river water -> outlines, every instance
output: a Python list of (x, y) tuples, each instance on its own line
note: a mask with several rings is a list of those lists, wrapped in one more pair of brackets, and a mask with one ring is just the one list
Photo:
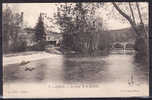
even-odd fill
[[(36, 88), (41, 87), (41, 85), (45, 83), (52, 84), (52, 83), (57, 84), (57, 83), (64, 84), (100, 84), (101, 88), (107, 87), (109, 90), (116, 89), (115, 86), (119, 90), (118, 86), (120, 85), (120, 90), (135, 86), (137, 90), (144, 90), (145, 88), (147, 93), (142, 95), (148, 95), (148, 83), (149, 69), (147, 65), (136, 63), (134, 58), (135, 52), (129, 51), (125, 51), (119, 50), (116, 51), (112, 51), (108, 56), (86, 57), (76, 57), (64, 56), (58, 55), (52, 58), (35, 61), (28, 63), (30, 64), (24, 65), (13, 65), (4, 67), (4, 83), (7, 84), (12, 85), (12, 88), (18, 87), (18, 88), (23, 86), (24, 83), (24, 89), (28, 89), (29, 85), (25, 85), (30, 83), (30, 87), (34, 87)], [(31, 67), (35, 69), (31, 71), (25, 71), (25, 68), (31, 68)], [(146, 92), (142, 91), (142, 93), (136, 94), (134, 95), (141, 95)], [(59, 85), (56, 87), (62, 87), (63, 87), (63, 85)], [(117, 94), (116, 96), (122, 96)], [(101, 96), (99, 95), (93, 95), (96, 96)], [(8, 88), (5, 89), (8, 90)], [(54, 84), (53, 87), (55, 86)], [(83, 96), (85, 95), (84, 93)], [(101, 95), (102, 96), (105, 94)], [(115, 95), (110, 95), (113, 96)]]

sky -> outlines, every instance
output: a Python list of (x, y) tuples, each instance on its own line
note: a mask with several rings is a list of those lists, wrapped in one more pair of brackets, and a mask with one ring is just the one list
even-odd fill
[[(24, 24), (25, 22), (27, 26), (30, 27), (34, 27), (36, 25), (38, 18), (38, 17), (40, 14), (41, 13), (47, 13), (48, 18), (49, 17), (52, 17), (53, 19), (53, 16), (56, 11), (56, 7), (55, 5), (57, 4), (53, 3), (7, 3), (8, 7), (9, 5), (13, 11), (20, 12), (24, 12)], [(106, 23), (106, 27), (109, 29), (116, 30), (116, 29), (120, 29), (130, 27), (130, 24), (128, 23), (123, 23), (118, 19), (116, 19), (112, 17), (110, 18), (106, 16), (108, 15), (106, 15), (108, 11), (108, 10), (99, 9), (98, 12), (101, 12), (96, 16), (102, 17), (105, 23)], [(5, 5), (7, 4), (3, 4), (3, 8)]]

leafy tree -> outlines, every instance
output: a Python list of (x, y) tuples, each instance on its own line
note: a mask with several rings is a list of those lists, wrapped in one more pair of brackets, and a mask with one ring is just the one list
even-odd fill
[(37, 25), (36, 24), (35, 31), (35, 39), (37, 43), (37, 48), (35, 49), (40, 50), (44, 50), (45, 48), (45, 38), (46, 34), (44, 24), (42, 17), (42, 15), (40, 14)]
[[(19, 45), (21, 41), (20, 42), (20, 37), (22, 37), (22, 34), (21, 34), (23, 31), (22, 26), (23, 20), (22, 16), (23, 18), (23, 12), (21, 15), (18, 13), (13, 12), (10, 7), (6, 6), (4, 10), (3, 11), (2, 17), (3, 21), (2, 25), (3, 25), (2, 33), (3, 39), (3, 49), (4, 53), (7, 53), (12, 51), (14, 52), (18, 52), (18, 50), (20, 47)], [(24, 51), (24, 49), (21, 50)]]
[[(58, 7), (58, 11), (56, 16), (57, 22), (57, 23), (60, 27), (63, 33), (63, 45), (67, 48), (69, 48), (73, 50), (78, 51), (82, 53), (87, 53), (91, 54), (92, 53), (98, 49), (98, 45), (99, 41), (98, 36), (101, 31), (102, 30), (98, 30), (98, 29), (102, 29), (102, 21), (101, 23), (97, 23), (98, 21), (100, 22), (100, 20), (97, 20), (96, 16), (95, 18), (95, 13), (97, 8), (99, 8), (94, 5), (98, 5), (95, 3), (75, 3), (71, 4), (69, 3), (65, 3), (67, 4), (63, 4)], [(96, 24), (101, 24), (100, 27), (101, 28), (96, 28), (99, 26)]]
[(2, 37), (3, 41), (3, 52), (7, 53), (9, 50), (9, 41), (10, 27), (12, 13), (11, 9), (8, 7), (7, 8), (3, 10), (3, 15), (2, 13), (3, 17), (2, 16), (3, 20), (3, 24), (2, 22), (3, 27), (3, 31), (2, 29), (3, 32), (2, 33), (3, 39)]

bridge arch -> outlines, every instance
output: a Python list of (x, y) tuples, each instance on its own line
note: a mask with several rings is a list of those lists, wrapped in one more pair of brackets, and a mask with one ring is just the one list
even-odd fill
[(130, 43), (127, 43), (125, 49), (134, 49), (134, 44)]
[(114, 42), (112, 45), (112, 49), (121, 49), (126, 50), (135, 48), (134, 47), (134, 43), (124, 42)]

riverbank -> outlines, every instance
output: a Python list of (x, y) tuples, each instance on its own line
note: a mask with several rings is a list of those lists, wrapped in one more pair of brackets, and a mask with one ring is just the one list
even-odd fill
[(57, 56), (62, 56), (60, 55), (55, 54), (51, 53), (48, 53), (44, 51), (32, 51), (28, 52), (16, 53), (3, 55), (3, 66), (5, 66), (11, 64), (21, 64), (23, 62), (28, 62), (37, 60), (44, 59)]
[(63, 50), (63, 51), (57, 48), (49, 48), (51, 49), (47, 49), (46, 51), (28, 51), (24, 52), (16, 53), (3, 54), (3, 66), (5, 66), (11, 64), (24, 64), (28, 63), (32, 61), (38, 60), (45, 59), (52, 57), (65, 55), (66, 56), (71, 56), (80, 57), (81, 55), (81, 57), (84, 55), (74, 52), (75, 51), (71, 51)]

